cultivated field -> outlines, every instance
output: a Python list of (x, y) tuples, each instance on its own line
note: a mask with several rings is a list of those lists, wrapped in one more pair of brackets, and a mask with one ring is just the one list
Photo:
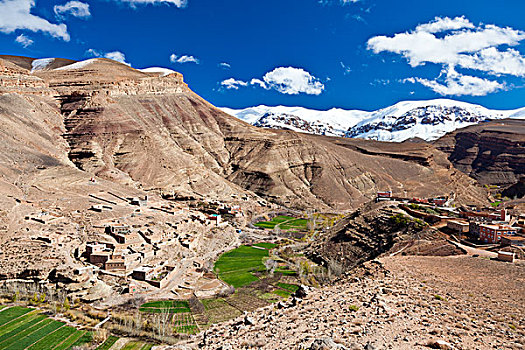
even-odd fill
[(187, 301), (169, 300), (165, 300), (163, 301), (154, 301), (145, 303), (140, 306), (139, 311), (147, 313), (185, 313), (191, 311), (189, 305)]
[(262, 228), (271, 229), (273, 229), (276, 225), (295, 219), (294, 217), (286, 216), (276, 216), (270, 221), (261, 221), (255, 224), (255, 226)]
[(81, 331), (57, 321), (55, 321), (40, 314), (38, 310), (16, 306), (11, 307), (5, 307), (0, 310), (0, 349), (14, 349), (46, 350), (50, 349), (57, 350), (67, 350), (91, 341), (91, 334), (85, 331)]
[(268, 248), (276, 247), (266, 242), (266, 248), (261, 247), (257, 248), (248, 246), (241, 246), (222, 255), (220, 257), (215, 264), (215, 272), (218, 273), (220, 279), (236, 288), (247, 285), (258, 280), (258, 278), (251, 272), (264, 271), (266, 270), (262, 260), (270, 255)]

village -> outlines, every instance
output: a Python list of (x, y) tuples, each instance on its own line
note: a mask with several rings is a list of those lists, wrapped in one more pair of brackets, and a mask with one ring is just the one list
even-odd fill
[(393, 196), (389, 191), (377, 192), (376, 201), (391, 201), (400, 202), (399, 207), (413, 217), (419, 218), (450, 235), (451, 239), (469, 247), (489, 251), (496, 252), (499, 260), (513, 262), (515, 258), (525, 259), (525, 213), (520, 213), (511, 208), (483, 208), (475, 206), (465, 206), (455, 207), (451, 198), (446, 197), (424, 198), (405, 198)]
[(213, 199), (191, 200), (172, 200), (156, 194), (130, 196), (116, 191), (98, 190), (86, 194), (88, 205), (73, 211), (64, 211), (61, 205), (51, 206), (49, 210), (28, 212), (22, 217), (21, 228), (30, 232), (39, 232), (38, 236), (30, 236), (29, 241), (34, 242), (35, 249), (51, 250), (47, 255), (47, 259), (58, 259), (62, 250), (71, 252), (65, 255), (71, 270), (59, 272), (78, 284), (73, 297), (89, 303), (105, 300), (110, 304), (118, 299), (107, 297), (116, 293), (129, 298), (139, 295), (148, 299), (184, 299), (196, 294), (202, 296), (212, 296), (230, 287), (212, 273), (214, 262), (220, 254), (239, 246), (239, 233), (246, 224), (246, 215), (243, 210), (260, 210), (267, 204), (263, 202), (254, 204), (245, 197), (234, 198), (228, 203)]

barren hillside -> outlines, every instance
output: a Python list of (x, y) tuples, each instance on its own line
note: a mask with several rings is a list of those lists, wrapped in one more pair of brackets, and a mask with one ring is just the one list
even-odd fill
[(521, 284), (525, 282), (525, 267), (506, 263), (465, 256), (433, 257), (406, 256), (402, 257), (385, 257), (367, 264), (368, 275), (350, 278), (334, 286), (313, 291), (303, 298), (282, 308), (271, 306), (251, 313), (222, 325), (217, 325), (188, 344), (176, 349), (191, 349), (196, 344), (205, 349), (239, 349), (244, 348), (277, 349), (491, 349), (523, 349), (525, 332), (522, 308), (525, 298)]
[[(459, 202), (484, 202), (486, 195), (471, 179), (455, 171), (442, 153), (430, 146), (422, 144), (394, 144), (311, 136), (292, 132), (257, 129), (215, 108), (192, 92), (183, 82), (180, 73), (162, 77), (154, 73), (144, 73), (119, 63), (105, 59), (95, 59), (31, 73), (26, 69), (28, 61), (5, 56), (1, 62), (10, 87), (2, 86), (3, 98), (3, 113), (12, 120), (12, 127), (25, 135), (34, 134), (33, 125), (13, 116), (20, 111), (11, 106), (22, 105), (34, 114), (30, 121), (42, 120), (49, 129), (38, 134), (49, 141), (40, 145), (41, 152), (63, 163), (73, 164), (82, 171), (113, 181), (179, 197), (228, 196), (245, 189), (283, 204), (300, 207), (352, 209), (372, 198), (378, 190), (391, 190), (396, 194), (411, 196), (429, 196), (456, 193)], [(23, 149), (30, 140), (17, 139)], [(32, 160), (34, 166), (42, 161)]]

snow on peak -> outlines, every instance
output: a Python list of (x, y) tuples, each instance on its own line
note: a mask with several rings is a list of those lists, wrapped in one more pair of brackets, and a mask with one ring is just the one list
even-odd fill
[(62, 67), (57, 68), (56, 70), (72, 70), (85, 68), (87, 66), (94, 63), (98, 60), (100, 60), (97, 58), (91, 58), (93, 59), (88, 59), (83, 61), (79, 61), (72, 64), (67, 65)]
[(419, 137), (428, 141), (434, 140), (454, 130), (489, 120), (508, 118), (525, 119), (525, 108), (507, 111), (491, 110), (478, 105), (446, 99), (438, 99), (425, 101), (403, 101), (391, 106), (376, 111), (346, 110), (334, 108), (326, 111), (312, 110), (300, 107), (290, 107), (278, 106), (274, 107), (260, 106), (237, 110), (228, 108), (221, 108), (226, 112), (255, 126), (278, 129), (287, 129), (302, 132), (325, 135), (399, 142), (415, 137)]
[(44, 70), (45, 69), (55, 61), (55, 58), (43, 58), (41, 59), (37, 59), (33, 60), (31, 64), (32, 66), (31, 73), (38, 71)]
[(138, 70), (145, 73), (159, 73), (159, 75), (164, 76), (166, 76), (170, 74), (176, 73), (176, 72), (170, 69), (161, 67), (148, 67), (150, 68), (138, 69)]

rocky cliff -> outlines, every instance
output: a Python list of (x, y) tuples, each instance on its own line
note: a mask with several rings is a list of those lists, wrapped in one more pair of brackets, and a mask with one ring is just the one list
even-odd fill
[(489, 184), (507, 187), (516, 184), (525, 173), (525, 120), (501, 120), (464, 128), (456, 131), (435, 142), (435, 146), (440, 150), (448, 154), (448, 158), (454, 165), (458, 169), (474, 178), (482, 184)]

